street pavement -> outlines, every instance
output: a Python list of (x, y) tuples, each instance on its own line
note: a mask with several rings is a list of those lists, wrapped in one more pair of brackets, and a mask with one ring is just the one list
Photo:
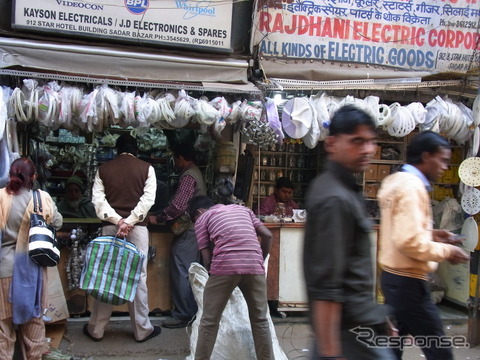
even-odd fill
[[(190, 353), (189, 337), (191, 332), (191, 327), (179, 329), (168, 329), (162, 328), (162, 333), (157, 337), (142, 343), (138, 343), (134, 340), (128, 315), (120, 317), (113, 317), (108, 326), (103, 340), (99, 342), (94, 342), (84, 335), (82, 331), (83, 325), (88, 321), (88, 317), (68, 319), (66, 331), (58, 348), (62, 354), (81, 357), (91, 360), (107, 360), (111, 359), (122, 360), (138, 359), (143, 360), (184, 360)], [(308, 321), (308, 313), (287, 313), (287, 317), (272, 316), (279, 344), (289, 360), (310, 360), (309, 350), (312, 336)], [(446, 335), (467, 337), (468, 329), (468, 324), (466, 312), (442, 308), (441, 312), (444, 323)], [(480, 345), (468, 348), (454, 348), (455, 360), (480, 360)], [(425, 359), (420, 349), (412, 347), (407, 349), (404, 354), (403, 360), (410, 360)], [(152, 323), (159, 326), (166, 317), (151, 317)], [(227, 359), (231, 360), (248, 360), (246, 359)]]

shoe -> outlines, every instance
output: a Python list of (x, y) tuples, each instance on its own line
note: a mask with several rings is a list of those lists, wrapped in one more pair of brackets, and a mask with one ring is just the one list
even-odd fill
[(157, 336), (161, 333), (161, 327), (157, 326), (154, 326), (152, 333), (145, 338), (141, 340), (137, 340), (137, 342), (142, 343), (148, 340)]
[(95, 342), (98, 342), (102, 340), (104, 338), (96, 338), (91, 335), (88, 330), (88, 324), (85, 324), (83, 328), (83, 333), (88, 337)]
[(172, 329), (181, 328), (187, 327), (189, 325), (189, 321), (172, 318), (172, 319), (167, 320), (163, 321), (162, 325), (163, 327)]

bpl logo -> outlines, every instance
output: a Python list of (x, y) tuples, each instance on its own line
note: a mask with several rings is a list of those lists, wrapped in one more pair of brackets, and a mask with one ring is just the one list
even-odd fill
[(124, 0), (125, 5), (128, 10), (133, 14), (138, 15), (145, 13), (149, 6), (149, 0)]

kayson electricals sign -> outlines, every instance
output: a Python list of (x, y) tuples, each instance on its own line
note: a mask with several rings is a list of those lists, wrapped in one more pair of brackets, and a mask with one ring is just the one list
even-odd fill
[(66, 0), (15, 0), (12, 24), (13, 29), (18, 29), (39, 32), (50, 32), (99, 38), (97, 37), (140, 43), (162, 44), (175, 47), (192, 48), (204, 48), (212, 51), (225, 52), (232, 52), (232, 14), (233, 0), (104, 0), (97, 2)]

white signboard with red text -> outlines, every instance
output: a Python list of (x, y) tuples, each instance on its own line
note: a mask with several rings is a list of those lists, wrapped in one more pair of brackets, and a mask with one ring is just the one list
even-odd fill
[(480, 0), (311, 0), (307, 1), (295, 0), (258, 0), (254, 23), (253, 45), (258, 47), (260, 56), (277, 58), (308, 59), (372, 64), (406, 69), (428, 71), (433, 73), (446, 72), (465, 72), (471, 68), (478, 67), (480, 60)]
[(31, 31), (44, 31), (92, 37), (100, 37), (139, 43), (149, 43), (194, 48), (200, 47), (220, 51), (231, 51), (232, 25), (232, 6), (233, 0), (104, 0), (100, 2), (77, 0), (15, 0), (12, 27), (18, 29), (25, 29)]

